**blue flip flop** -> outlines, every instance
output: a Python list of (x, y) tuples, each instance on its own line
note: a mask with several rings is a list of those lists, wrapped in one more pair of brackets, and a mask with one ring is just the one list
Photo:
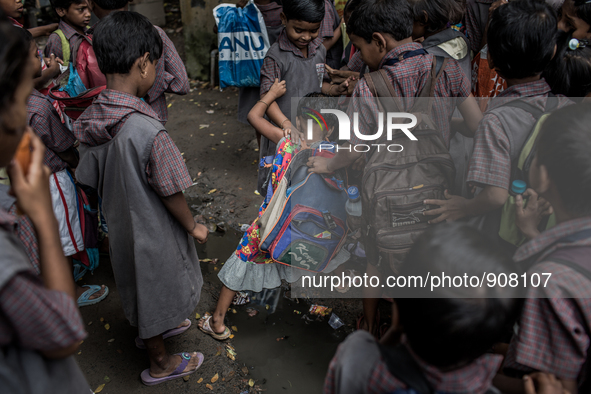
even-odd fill
[(89, 289), (84, 292), (77, 300), (78, 306), (81, 307), (91, 305), (98, 303), (107, 297), (109, 293), (109, 289), (105, 285), (105, 290), (104, 294), (99, 297), (95, 299), (90, 299), (90, 297), (103, 289), (98, 285), (85, 285), (81, 287), (88, 287)]

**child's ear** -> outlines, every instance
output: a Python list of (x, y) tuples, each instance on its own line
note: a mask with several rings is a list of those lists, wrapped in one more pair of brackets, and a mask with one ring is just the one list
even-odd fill
[(284, 13), (282, 12), (281, 11), (280, 18), (283, 26), (286, 26), (287, 22), (287, 19)]
[(537, 186), (536, 191), (540, 194), (546, 194), (549, 190), (551, 186), (552, 182), (549, 176), (548, 171), (545, 165), (538, 165), (538, 173)]
[(378, 32), (374, 32), (372, 35), (372, 40), (378, 48), (380, 52), (382, 52), (386, 50), (387, 43), (386, 39), (382, 34)]
[(56, 12), (60, 18), (62, 18), (67, 14), (67, 10), (63, 8), (56, 8)]
[(139, 60), (140, 74), (142, 78), (146, 78), (147, 77), (147, 73), (148, 65), (150, 62), (150, 53), (146, 52)]
[(334, 125), (333, 127), (332, 125), (328, 130), (325, 136), (325, 137), (328, 141), (329, 139), (332, 135), (335, 129)]

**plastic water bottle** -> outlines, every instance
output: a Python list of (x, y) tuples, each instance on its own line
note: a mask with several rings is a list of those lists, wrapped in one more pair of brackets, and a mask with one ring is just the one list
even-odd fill
[(346, 203), (347, 220), (350, 230), (354, 232), (362, 227), (362, 204), (358, 188), (355, 186), (350, 186), (347, 191), (349, 198)]

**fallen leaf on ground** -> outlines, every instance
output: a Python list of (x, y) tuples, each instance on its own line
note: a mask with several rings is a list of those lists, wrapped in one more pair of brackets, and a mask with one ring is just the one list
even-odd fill
[(190, 376), (191, 375), (187, 375), (183, 377), (183, 380), (186, 382), (189, 380)]
[(249, 386), (252, 387), (253, 387), (255, 383), (254, 379), (250, 379), (248, 382)]
[(210, 127), (209, 126), (209, 124), (200, 124), (199, 127), (201, 129)]
[(236, 332), (238, 331), (237, 326), (232, 326), (231, 329)]
[(110, 323), (109, 325), (108, 323), (104, 325), (104, 328), (107, 330), (111, 329), (110, 328)]
[(231, 339), (235, 338), (234, 337), (234, 334), (232, 334), (228, 337)]
[(94, 392), (96, 394), (96, 393), (100, 393), (103, 389), (105, 386), (105, 384), (101, 384), (101, 386), (100, 384)]
[(196, 313), (196, 319), (200, 319), (201, 317), (202, 316), (198, 313)]
[(211, 390), (213, 390), (213, 386), (209, 384), (206, 384), (206, 387)]
[(219, 378), (219, 374), (217, 372), (211, 379), (211, 383), (213, 383), (217, 382)]
[(169, 109), (172, 105), (172, 104), (173, 103), (168, 104), (167, 108), (168, 107)]
[(233, 308), (232, 307), (231, 312), (234, 314), (238, 313), (237, 312), (237, 310)]
[(214, 112), (214, 110), (206, 110), (206, 113), (209, 114), (213, 114)]
[(103, 316), (102, 318), (101, 316), (100, 321), (103, 322), (104, 320)]
[(105, 376), (104, 379), (105, 382), (108, 383), (109, 383), (111, 379), (107, 376)]
[(203, 378), (199, 378), (199, 381), (198, 379), (197, 383), (201, 383), (203, 380)]
[(245, 366), (243, 367), (241, 368), (243, 369), (241, 369), (244, 374), (247, 375), (249, 372), (248, 368)]
[(218, 190), (216, 189), (211, 189), (208, 193), (208, 194), (212, 194), (216, 192)]
[(115, 341), (115, 339), (113, 338), (110, 339), (106, 342), (111, 343)]

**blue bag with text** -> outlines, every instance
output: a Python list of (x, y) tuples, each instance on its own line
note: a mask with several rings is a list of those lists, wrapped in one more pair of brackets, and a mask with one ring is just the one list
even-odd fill
[(260, 250), (268, 252), (274, 261), (295, 268), (318, 272), (322, 272), (328, 267), (331, 260), (338, 255), (346, 239), (347, 231), (345, 206), (348, 196), (345, 190), (345, 175), (342, 171), (332, 174), (322, 174), (310, 173), (306, 164), (310, 156), (334, 157), (334, 150), (304, 149), (294, 156), (282, 180), (285, 184), (284, 189), (280, 184), (260, 221), (261, 227), (261, 239)]
[(219, 69), (220, 89), (230, 86), (243, 87), (254, 87), (260, 85), (260, 71), (262, 67), (264, 58), (270, 46), (265, 24), (261, 13), (252, 0), (250, 0), (244, 8), (240, 8), (233, 4), (220, 4), (213, 9), (218, 31)]

